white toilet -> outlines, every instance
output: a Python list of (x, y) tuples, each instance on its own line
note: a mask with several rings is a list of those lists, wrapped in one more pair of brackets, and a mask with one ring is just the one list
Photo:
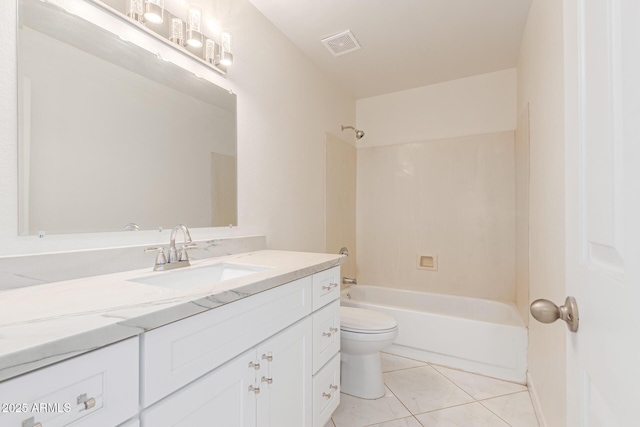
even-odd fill
[(380, 312), (352, 307), (340, 306), (341, 320), (341, 392), (364, 399), (376, 399), (385, 395), (379, 351), (383, 349), (392, 343), (398, 332), (397, 322), (393, 317)]

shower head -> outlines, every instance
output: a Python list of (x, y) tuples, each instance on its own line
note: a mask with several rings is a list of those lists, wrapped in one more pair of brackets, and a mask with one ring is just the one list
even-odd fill
[(365, 134), (364, 131), (356, 129), (355, 127), (351, 126), (346, 126), (342, 125), (341, 128), (342, 132), (343, 131), (346, 129), (353, 129), (356, 135), (356, 138), (359, 139), (363, 138)]

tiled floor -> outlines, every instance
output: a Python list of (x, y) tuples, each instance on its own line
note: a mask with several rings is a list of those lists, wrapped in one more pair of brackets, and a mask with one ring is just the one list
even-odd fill
[(382, 352), (382, 363), (387, 394), (382, 398), (374, 400), (365, 400), (342, 394), (341, 403), (325, 427), (510, 427), (539, 427), (526, 386), (498, 380), (388, 354)]

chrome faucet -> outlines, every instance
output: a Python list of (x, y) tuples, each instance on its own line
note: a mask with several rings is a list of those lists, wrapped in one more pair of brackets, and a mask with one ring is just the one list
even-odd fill
[[(187, 247), (193, 247), (193, 242), (188, 229), (185, 225), (180, 224), (173, 228), (170, 237), (169, 255), (168, 262), (171, 263), (183, 261), (186, 261), (188, 266), (188, 258)], [(184, 242), (181, 248), (179, 255), (178, 254), (175, 243), (176, 234), (178, 230), (182, 230), (184, 238)]]
[[(166, 256), (163, 247), (154, 247), (146, 248), (144, 252), (158, 252), (155, 262), (154, 271), (163, 271), (183, 267), (190, 266), (188, 254), (188, 249), (198, 246), (192, 241), (188, 228), (184, 224), (180, 224), (173, 228), (170, 236), (169, 253), (168, 259)], [(176, 234), (178, 230), (182, 231), (184, 236), (184, 240), (179, 251), (177, 250), (175, 241), (176, 239)]]

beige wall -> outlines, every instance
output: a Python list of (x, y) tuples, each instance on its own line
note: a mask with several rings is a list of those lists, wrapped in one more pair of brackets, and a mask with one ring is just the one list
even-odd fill
[(342, 264), (341, 272), (343, 277), (355, 278), (357, 249), (356, 242), (356, 149), (354, 144), (343, 141), (328, 133), (326, 139), (326, 253), (338, 253), (342, 247), (347, 247), (349, 251), (349, 256), (346, 263)]
[[(238, 185), (239, 227), (266, 233), (270, 248), (323, 252), (325, 247), (324, 214), (325, 132), (340, 135), (340, 124), (355, 122), (355, 99), (331, 81), (277, 29), (246, 0), (220, 1), (220, 10), (226, 10), (228, 25), (234, 36), (234, 64), (227, 77), (230, 86), (238, 96)], [(16, 110), (15, 47), (15, 3), (5, 1), (0, 3), (0, 76), (0, 185), (0, 235), (12, 238), (17, 232)], [(73, 247), (73, 242), (64, 247)]]
[(366, 136), (357, 143), (357, 147), (367, 147), (450, 138), (514, 130), (516, 123), (516, 68), (469, 77), (359, 100), (357, 102), (357, 126), (366, 132)]
[[(560, 303), (565, 299), (565, 260), (564, 151), (563, 10), (563, 2), (555, 0), (533, 0), (522, 42), (518, 71), (518, 110), (521, 115), (528, 104), (530, 112), (530, 300), (545, 298)], [(548, 325), (530, 321), (528, 350), (530, 385), (549, 427), (566, 425), (565, 392), (565, 342), (566, 326), (560, 322)]]
[[(358, 149), (357, 206), (357, 273), (360, 283), (459, 295), (513, 301), (515, 297), (514, 282), (515, 267), (514, 169), (514, 135), (513, 131), (371, 148)], [(416, 268), (418, 254), (438, 256), (438, 271), (429, 271)]]

